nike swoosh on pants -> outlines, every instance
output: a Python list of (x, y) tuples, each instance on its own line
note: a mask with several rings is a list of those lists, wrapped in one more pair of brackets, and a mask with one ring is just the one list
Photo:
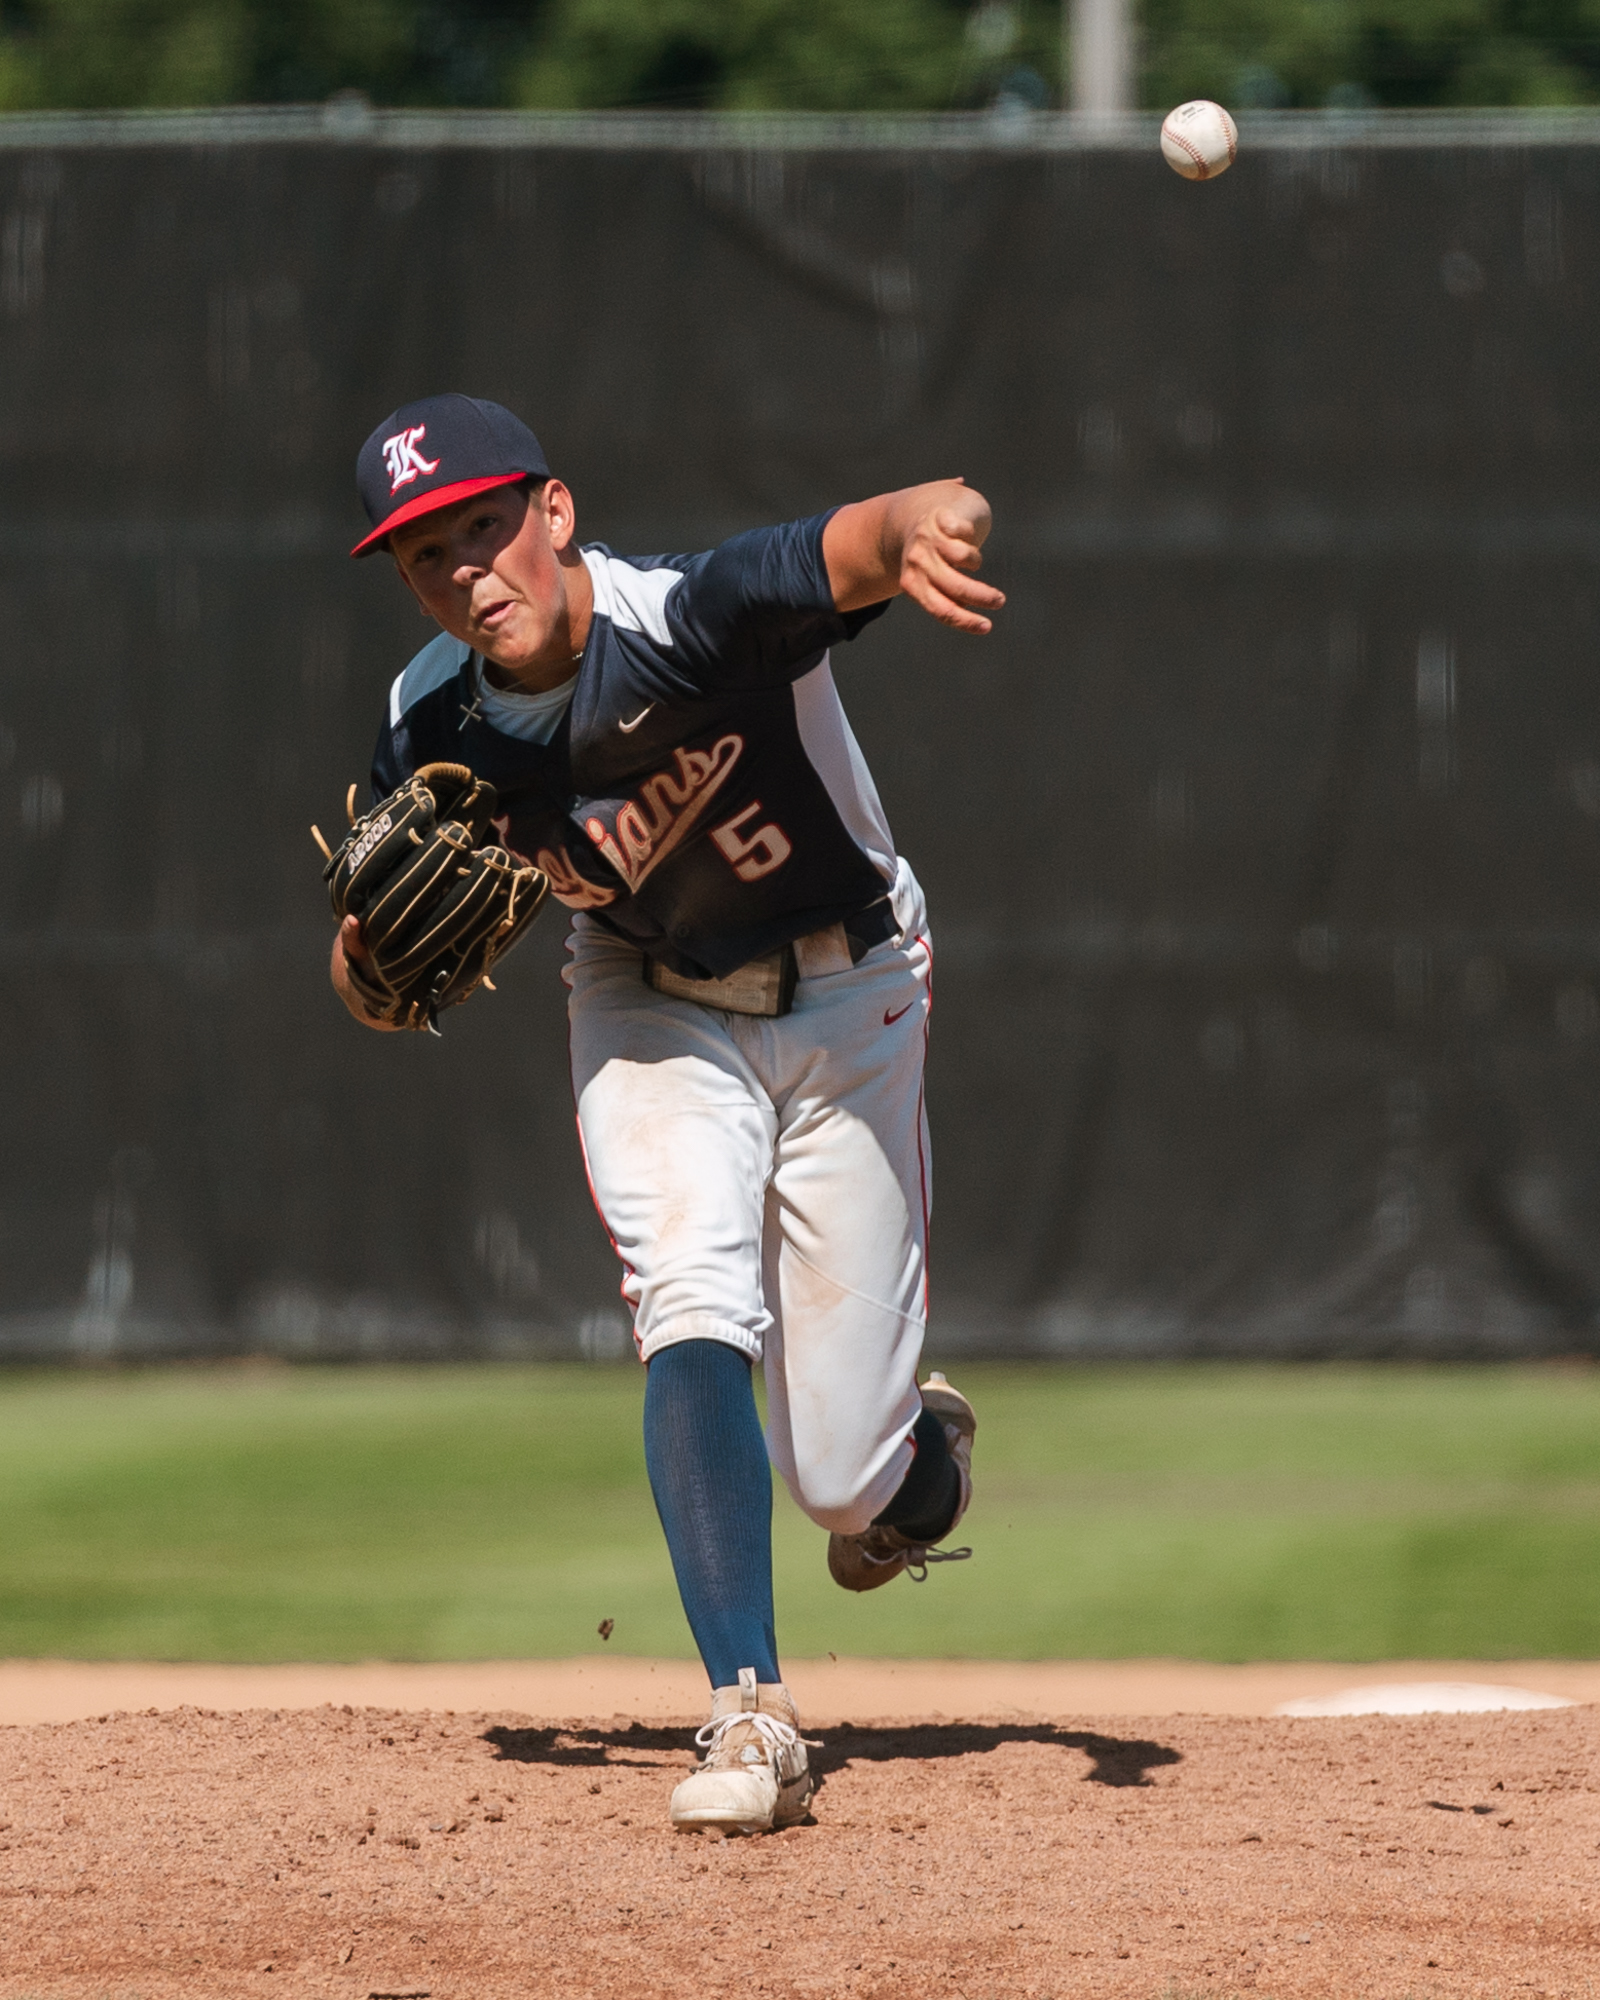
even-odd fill
[(886, 1010), (883, 1019), (885, 1026), (892, 1025), (906, 1014), (916, 1004), (914, 1000), (897, 1011), (892, 1013)]

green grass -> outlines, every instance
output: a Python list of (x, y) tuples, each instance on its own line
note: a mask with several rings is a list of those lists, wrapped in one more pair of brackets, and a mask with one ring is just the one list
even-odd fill
[[(821, 1535), (780, 1495), (775, 1513), (780, 1637), (789, 1654), (1250, 1658), (1600, 1655), (1600, 1373), (1528, 1369), (1187, 1366), (1111, 1369), (965, 1365), (951, 1371), (979, 1406), (978, 1497), (962, 1531), (975, 1560), (857, 1599), (828, 1583)], [(0, 1376), (0, 1654), (236, 1660), (557, 1656), (599, 1649), (598, 1621), (615, 1619), (614, 1651), (687, 1655), (690, 1649), (644, 1476), (638, 1433), (642, 1375), (632, 1366), (349, 1370), (211, 1368), (96, 1377)]]

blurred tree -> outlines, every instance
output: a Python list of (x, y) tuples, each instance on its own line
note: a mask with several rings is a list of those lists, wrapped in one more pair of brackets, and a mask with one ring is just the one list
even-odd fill
[(0, 107), (91, 107), (320, 100), (338, 89), (359, 89), (385, 103), (610, 107), (624, 105), (849, 108), (938, 108), (987, 103), (998, 94), (1041, 105), (1053, 96), (1059, 28), (1058, 0), (717, 0), (0, 0)]
[(939, 109), (983, 103), (1008, 91), (1026, 102), (1046, 104), (1054, 94), (1060, 15), (1056, 0), (832, 0), (550, 0), (533, 52), (516, 77), (515, 96), (527, 105), (668, 105), (745, 109)]
[(962, 53), (963, 12), (941, 0), (804, 0), (553, 0), (545, 31), (517, 79), (515, 94), (525, 104), (557, 106), (648, 104), (728, 108), (894, 108), (948, 103), (956, 81)]
[(9, 107), (175, 106), (231, 102), (317, 101), (340, 89), (360, 89), (386, 103), (503, 104), (517, 61), (525, 55), (538, 21), (542, 0), (0, 0), (0, 104)]
[[(318, 100), (350, 88), (391, 104), (869, 109), (1040, 106), (1058, 98), (1061, 0), (0, 0), (0, 108), (134, 106)], [(1134, 0), (1143, 49), (1142, 98), (1154, 107), (1205, 94), (1237, 105), (1510, 104), (1600, 103), (1600, 0)]]
[(214, 103), (235, 96), (245, 61), (249, 22), (235, 0), (178, 0), (178, 4), (152, 5), (139, 0), (38, 0), (32, 5), (7, 4), (0, 12), (0, 101), (7, 107)]
[(1142, 0), (1145, 100), (1156, 107), (1203, 94), (1243, 106), (1481, 105), (1536, 106), (1600, 101), (1600, 0)]

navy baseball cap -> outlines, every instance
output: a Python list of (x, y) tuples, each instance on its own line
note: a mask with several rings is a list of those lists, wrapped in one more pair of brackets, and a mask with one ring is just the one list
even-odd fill
[(400, 525), (493, 488), (528, 477), (547, 478), (551, 475), (538, 439), (512, 412), (493, 402), (453, 393), (428, 397), (403, 405), (376, 427), (359, 451), (356, 483), (373, 530), (350, 551), (352, 557), (371, 553)]

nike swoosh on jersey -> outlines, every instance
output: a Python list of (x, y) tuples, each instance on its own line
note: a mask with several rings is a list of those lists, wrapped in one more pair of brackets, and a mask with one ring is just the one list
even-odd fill
[(905, 1015), (916, 1004), (914, 1000), (897, 1011), (892, 1013), (886, 1010), (883, 1019), (885, 1026), (892, 1025)]
[(623, 733), (631, 733), (637, 729), (658, 703), (652, 702), (642, 709), (638, 715), (630, 721), (619, 720), (617, 727)]

